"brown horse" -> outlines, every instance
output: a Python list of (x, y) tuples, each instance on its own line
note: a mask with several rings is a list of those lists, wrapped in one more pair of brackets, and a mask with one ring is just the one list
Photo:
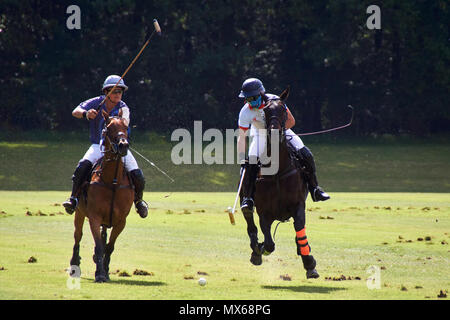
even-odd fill
[[(74, 235), (75, 243), (70, 265), (79, 267), (81, 258), (79, 254), (79, 246), (82, 236), (83, 224), (86, 216), (89, 220), (90, 227), (95, 243), (95, 247), (93, 259), (96, 264), (95, 282), (104, 282), (109, 281), (109, 267), (110, 257), (114, 249), (115, 241), (126, 225), (126, 219), (132, 206), (134, 197), (134, 190), (123, 164), (122, 157), (127, 154), (129, 146), (127, 132), (127, 126), (121, 117), (109, 117), (108, 113), (102, 111), (106, 126), (103, 133), (104, 141), (104, 157), (94, 166), (90, 180), (85, 183), (81, 191), (79, 204), (76, 210), (74, 221), (75, 229)], [(107, 228), (113, 227), (107, 245)]]
[(294, 226), (296, 233), (295, 241), (297, 248), (297, 254), (301, 256), (306, 273), (307, 278), (318, 278), (319, 274), (315, 271), (316, 261), (310, 253), (311, 249), (306, 236), (305, 227), (305, 203), (308, 193), (307, 185), (300, 169), (296, 165), (290, 151), (291, 146), (289, 145), (284, 131), (287, 118), (285, 102), (289, 94), (289, 87), (281, 94), (279, 99), (270, 99), (264, 95), (266, 106), (263, 110), (265, 115), (266, 126), (268, 134), (267, 139), (268, 156), (272, 148), (270, 135), (273, 130), (277, 130), (280, 137), (278, 141), (279, 150), (279, 169), (275, 175), (260, 175), (256, 181), (255, 204), (261, 230), (264, 236), (264, 243), (258, 243), (258, 230), (254, 222), (252, 214), (244, 216), (247, 223), (247, 230), (250, 240), (252, 252), (250, 261), (255, 265), (262, 265), (262, 255), (270, 255), (275, 249), (275, 244), (271, 235), (271, 225), (275, 220), (285, 221), (292, 217), (294, 221)]

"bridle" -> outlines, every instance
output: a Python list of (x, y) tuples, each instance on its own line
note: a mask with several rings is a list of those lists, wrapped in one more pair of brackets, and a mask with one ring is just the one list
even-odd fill
[(103, 129), (102, 136), (104, 137), (105, 141), (107, 141), (110, 147), (106, 151), (106, 149), (101, 151), (105, 156), (107, 153), (111, 153), (114, 157), (107, 159), (105, 158), (106, 161), (112, 161), (117, 160), (117, 159), (122, 156), (119, 154), (119, 144), (122, 139), (126, 139), (124, 140), (127, 141), (127, 134), (122, 131), (119, 131), (116, 136), (114, 140), (111, 140), (111, 139), (108, 134), (108, 129), (109, 125), (108, 125)]
[[(271, 116), (268, 121), (267, 124), (268, 125), (272, 124), (273, 122), (277, 122), (279, 126), (281, 133), (281, 142), (283, 142), (284, 141), (286, 137), (285, 133), (286, 129), (285, 126), (287, 119), (287, 113), (285, 112), (283, 113), (284, 117), (285, 118), (281, 119), (275, 115)], [(268, 108), (271, 102), (277, 100), (281, 100), (278, 98), (273, 98), (268, 100), (268, 105), (264, 108)], [(267, 128), (267, 134), (270, 138), (270, 128), (271, 127)]]

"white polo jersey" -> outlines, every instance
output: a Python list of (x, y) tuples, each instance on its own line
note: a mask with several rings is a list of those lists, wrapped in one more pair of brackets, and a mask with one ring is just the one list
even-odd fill
[[(264, 113), (263, 109), (265, 106), (264, 101), (259, 108), (252, 108), (248, 102), (242, 108), (239, 115), (238, 126), (243, 130), (247, 130), (251, 126), (257, 129), (265, 129), (266, 125)], [(275, 99), (280, 97), (272, 94), (265, 94), (270, 99)]]
[[(255, 156), (260, 157), (266, 148), (267, 138), (265, 131), (259, 131), (259, 129), (266, 129), (265, 115), (263, 109), (265, 106), (264, 102), (259, 108), (252, 108), (247, 102), (241, 109), (238, 122), (239, 128), (245, 131), (252, 127), (250, 134), (252, 138), (249, 149), (249, 156)], [(285, 131), (286, 136), (289, 136), (289, 142), (298, 150), (305, 146), (299, 136), (294, 133), (290, 128)], [(270, 99), (277, 99), (279, 96), (271, 94), (265, 94)]]

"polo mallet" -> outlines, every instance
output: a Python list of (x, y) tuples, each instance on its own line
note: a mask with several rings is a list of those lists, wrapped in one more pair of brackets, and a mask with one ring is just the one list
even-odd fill
[(352, 106), (350, 105), (346, 106), (351, 109), (352, 115), (351, 113), (351, 118), (349, 122), (347, 124), (333, 128), (328, 129), (319, 131), (304, 133), (300, 133), (296, 135), (300, 136), (303, 136), (320, 134), (338, 130), (342, 129), (351, 125), (353, 120), (354, 114), (354, 110)]
[(117, 82), (108, 93), (103, 100), (99, 105), (96, 111), (97, 111), (97, 113), (100, 108), (104, 103), (109, 96), (128, 72), (142, 53), (146, 47), (149, 43), (155, 32), (160, 36), (161, 36), (161, 29), (157, 20), (155, 18), (153, 21), (154, 29), (147, 41), (144, 44), (136, 56), (125, 71)]
[(233, 225), (235, 225), (234, 213), (236, 208), (237, 203), (242, 185), (246, 170), (246, 168), (244, 168), (242, 174), (239, 185), (235, 200), (233, 208), (229, 207), (228, 208), (229, 217), (230, 219), (230, 223)]
[[(170, 177), (167, 173), (162, 170), (151, 161), (144, 156), (136, 150), (130, 146), (128, 147), (141, 157), (152, 166), (155, 168), (171, 181), (171, 183), (174, 183), (175, 181), (174, 179)], [(168, 198), (172, 193), (171, 191), (169, 194), (164, 196), (164, 198)]]

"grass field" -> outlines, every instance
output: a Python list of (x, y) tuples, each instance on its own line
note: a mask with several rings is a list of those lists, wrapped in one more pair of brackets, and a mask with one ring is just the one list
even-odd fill
[[(421, 139), (402, 138), (387, 136), (376, 139), (352, 140), (336, 137), (332, 139), (304, 138), (304, 142), (314, 153), (318, 170), (319, 183), (328, 191), (351, 192), (441, 192), (450, 193), (450, 145), (445, 137)], [(78, 134), (70, 133), (65, 134), (35, 133), (7, 134), (0, 132), (0, 190), (35, 190), (62, 191), (71, 189), (71, 176), (77, 163), (89, 147), (87, 133)], [(174, 184), (141, 158), (135, 154), (136, 159), (147, 177), (147, 191), (162, 191), (231, 192), (236, 189), (239, 171), (239, 165), (174, 165), (171, 161), (171, 150), (175, 142), (170, 142), (170, 137), (164, 137), (150, 133), (135, 135), (132, 146), (175, 179)], [(206, 141), (202, 147), (208, 146)]]
[[(263, 258), (263, 266), (252, 266), (249, 261), (250, 252), (245, 223), (241, 214), (237, 214), (235, 227), (230, 224), (225, 210), (233, 201), (234, 193), (172, 193), (166, 198), (167, 193), (146, 193), (145, 197), (151, 204), (150, 216), (143, 221), (133, 210), (130, 214), (126, 228), (119, 238), (111, 263), (111, 282), (104, 284), (94, 284), (93, 243), (88, 224), (85, 224), (81, 252), (82, 260), (80, 289), (69, 289), (67, 283), (68, 277), (65, 270), (69, 265), (73, 243), (73, 217), (62, 213), (62, 207), (58, 205), (67, 196), (67, 192), (24, 192), (0, 191), (0, 299), (189, 299), (196, 300), (219, 299), (249, 299), (253, 300), (276, 299), (436, 299), (441, 290), (448, 292), (450, 285), (449, 253), (450, 231), (450, 199), (448, 194), (414, 193), (331, 193), (332, 200), (321, 203), (307, 202), (307, 233), (321, 278), (307, 281), (301, 260), (296, 254), (292, 222), (280, 224), (276, 234), (276, 251), (271, 255)], [(380, 289), (368, 289), (366, 281), (371, 274), (366, 271), (372, 265), (380, 268)], [(132, 275), (137, 268), (153, 274), (146, 276)], [(209, 283), (201, 288), (197, 283), (198, 277), (205, 277)], [(334, 281), (344, 276), (353, 280)], [(35, 263), (28, 263), (30, 257), (37, 258)], [(130, 277), (118, 276), (125, 271)], [(290, 281), (279, 278), (288, 275)]]
[[(163, 300), (252, 299), (288, 300), (305, 299), (437, 299), (441, 290), (448, 293), (450, 286), (449, 249), (450, 229), (450, 145), (447, 138), (417, 139), (389, 136), (360, 140), (304, 138), (304, 142), (315, 153), (320, 183), (332, 197), (330, 201), (319, 203), (307, 202), (307, 235), (318, 264), (319, 279), (307, 280), (300, 259), (296, 254), (292, 222), (280, 224), (276, 236), (276, 251), (263, 259), (263, 266), (254, 266), (249, 262), (250, 250), (244, 219), (239, 212), (236, 227), (230, 224), (225, 209), (233, 204), (239, 169), (238, 165), (174, 165), (169, 158), (173, 144), (166, 138), (149, 133), (139, 135), (132, 145), (176, 180), (172, 183), (140, 158), (136, 157), (147, 178), (146, 197), (151, 207), (149, 218), (143, 220), (132, 210), (126, 228), (119, 238), (111, 263), (111, 283), (94, 284), (93, 242), (88, 223), (85, 224), (81, 252), (82, 260), (80, 289), (69, 289), (67, 272), (73, 244), (73, 217), (63, 213), (60, 203), (68, 197), (71, 186), (70, 178), (76, 164), (88, 147), (87, 134), (17, 133), (0, 132), (0, 299), (148, 299)], [(366, 280), (373, 275), (367, 271), (372, 265), (380, 270), (380, 289), (369, 289)], [(200, 276), (208, 279), (207, 285), (201, 288), (196, 282)], [(145, 276), (133, 274), (137, 269), (146, 271), (152, 275)], [(38, 261), (33, 263), (27, 262), (32, 256)]]

